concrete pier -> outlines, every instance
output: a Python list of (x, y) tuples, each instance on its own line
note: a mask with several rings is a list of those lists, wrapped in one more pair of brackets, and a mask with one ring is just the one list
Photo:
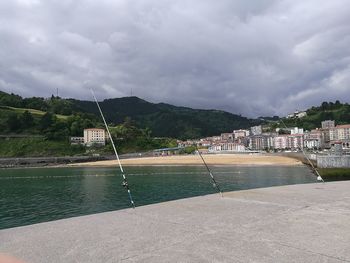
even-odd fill
[(12, 255), (28, 263), (53, 262), (202, 262), (350, 262), (350, 181), (344, 182), (323, 183), (275, 187), (225, 193), (224, 198), (217, 195), (211, 195), (186, 199), (123, 210), (74, 218), (10, 229), (0, 231), (0, 252)]

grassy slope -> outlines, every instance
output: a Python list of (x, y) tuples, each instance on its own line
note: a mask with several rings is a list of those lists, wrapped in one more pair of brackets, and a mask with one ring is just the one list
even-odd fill
[[(3, 109), (7, 109), (13, 111), (14, 111), (21, 114), (25, 112), (26, 111), (30, 112), (32, 115), (37, 116), (43, 116), (46, 112), (34, 109), (20, 108), (10, 107), (6, 106), (2, 106)], [(69, 116), (57, 114), (55, 114), (57, 118), (62, 120), (66, 120)]]
[(13, 138), (9, 139), (0, 139), (0, 157), (36, 157), (59, 156), (69, 156), (80, 155), (85, 153), (85, 148), (78, 146), (71, 146), (69, 142), (63, 141), (48, 141), (44, 139), (40, 138)]

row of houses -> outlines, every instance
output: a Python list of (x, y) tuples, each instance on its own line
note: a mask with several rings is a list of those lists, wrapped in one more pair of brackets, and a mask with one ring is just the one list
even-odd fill
[(249, 148), (256, 150), (273, 149), (281, 150), (286, 149), (297, 149), (301, 148), (316, 149), (328, 149), (336, 144), (341, 146), (346, 149), (350, 148), (350, 124), (343, 125), (339, 125), (335, 126), (335, 122), (331, 120), (328, 120), (321, 123), (321, 127), (313, 130), (304, 132), (303, 130), (296, 127), (289, 129), (291, 134), (263, 134), (255, 136), (251, 136), (250, 139)]
[(194, 141), (181, 142), (182, 146), (192, 145), (195, 143), (200, 146), (208, 147), (209, 151), (214, 152), (230, 151), (235, 152), (273, 150), (299, 150), (300, 148), (317, 149), (328, 149), (335, 145), (340, 145), (346, 149), (350, 149), (350, 124), (335, 126), (335, 122), (332, 120), (328, 120), (321, 123), (321, 127), (310, 131), (305, 131), (301, 128), (296, 127), (280, 129), (276, 129), (276, 132), (264, 133), (261, 126), (255, 126), (250, 128), (250, 130), (235, 130), (230, 133), (223, 133), (219, 136), (213, 136)]

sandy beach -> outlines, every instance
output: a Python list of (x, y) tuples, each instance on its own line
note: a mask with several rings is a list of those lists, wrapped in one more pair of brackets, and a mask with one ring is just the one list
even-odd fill
[[(250, 155), (246, 154), (208, 154), (203, 156), (208, 165), (257, 165), (261, 166), (276, 165), (290, 165), (288, 166), (302, 165), (301, 162), (292, 158), (281, 156), (277, 156), (262, 154), (254, 154)], [(180, 156), (172, 156), (150, 157), (139, 158), (123, 159), (121, 161), (122, 164), (127, 166), (148, 165), (201, 165), (203, 164), (200, 156), (196, 155), (182, 155)], [(107, 161), (89, 162), (83, 163), (69, 164), (69, 166), (89, 166), (102, 167), (117, 166), (117, 160), (109, 160)]]

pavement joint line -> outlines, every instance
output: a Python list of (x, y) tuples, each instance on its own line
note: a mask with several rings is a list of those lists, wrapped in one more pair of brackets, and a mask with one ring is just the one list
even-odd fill
[(270, 242), (283, 246), (299, 250), (309, 253), (315, 254), (316, 255), (323, 256), (329, 258), (335, 259), (344, 262), (350, 262), (350, 260), (345, 259), (330, 255), (313, 251), (311, 250), (306, 249), (294, 246), (280, 242), (272, 240), (266, 239), (266, 241)]

